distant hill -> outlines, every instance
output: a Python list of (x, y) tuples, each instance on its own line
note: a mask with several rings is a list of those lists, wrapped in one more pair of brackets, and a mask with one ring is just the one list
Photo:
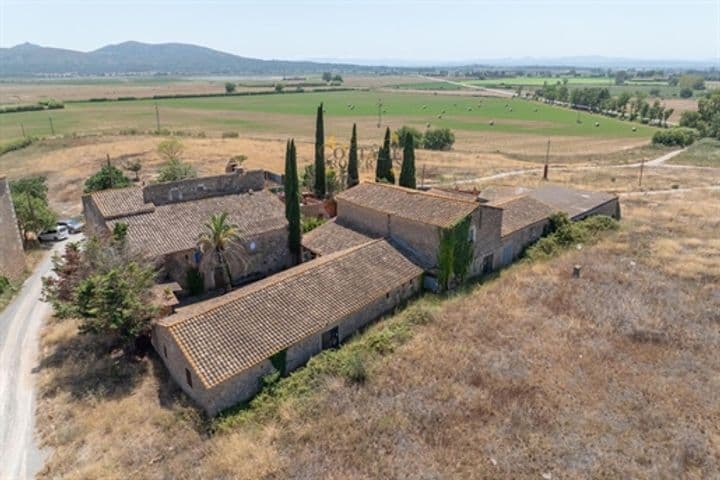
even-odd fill
[[(90, 52), (84, 52), (39, 46), (27, 43), (8, 48), (0, 48), (0, 76), (17, 76), (50, 74), (54, 75), (65, 74), (98, 75), (138, 73), (195, 74), (242, 74), (253, 75), (315, 73), (329, 70), (345, 72), (359, 70), (368, 70), (367, 66), (345, 65), (304, 61), (264, 60), (238, 56), (199, 46), (177, 43), (151, 44), (129, 41), (115, 45), (109, 45)], [(377, 70), (385, 70), (382, 66)]]

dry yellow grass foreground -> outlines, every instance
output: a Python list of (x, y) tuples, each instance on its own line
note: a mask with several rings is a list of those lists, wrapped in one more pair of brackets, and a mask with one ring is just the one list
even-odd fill
[[(438, 304), (428, 324), (411, 326), (412, 337), (394, 351), (367, 364), (368, 376), (364, 385), (350, 385), (342, 378), (327, 376), (309, 397), (282, 400), (273, 416), (237, 423), (219, 433), (208, 434), (207, 423), (174, 386), (155, 356), (131, 364), (108, 355), (108, 346), (91, 337), (78, 336), (72, 322), (50, 322), (42, 338), (38, 421), (42, 442), (53, 449), (42, 476), (48, 478), (530, 478), (665, 478), (717, 478), (720, 467), (720, 248), (720, 193), (695, 193), (630, 198), (624, 202), (623, 228), (594, 246), (575, 249), (547, 263), (519, 263), (493, 279)], [(582, 277), (574, 280), (570, 274), (573, 264), (582, 264)], [(370, 335), (395, 319), (389, 319), (370, 328)]]

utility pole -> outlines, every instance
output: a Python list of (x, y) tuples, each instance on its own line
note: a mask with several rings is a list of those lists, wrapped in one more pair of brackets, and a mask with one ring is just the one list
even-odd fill
[(160, 123), (159, 108), (156, 102), (155, 105), (156, 123), (156, 129), (158, 133), (160, 130)]
[(641, 162), (640, 166), (639, 181), (639, 188), (643, 187), (642, 186), (642, 182), (644, 165), (644, 159), (642, 159)]
[(20, 123), (21, 130), (22, 132), (23, 138), (26, 138), (27, 137), (25, 132), (23, 123)]
[(52, 119), (49, 115), (48, 120), (49, 118), (49, 123), (52, 135), (56, 134), (55, 133), (55, 132)]
[(549, 139), (548, 138), (547, 145), (546, 154), (544, 167), (543, 172), (543, 180), (547, 181), (548, 179), (549, 161), (550, 143), (551, 143)]
[(382, 123), (382, 106), (383, 106), (381, 97), (378, 100), (378, 120), (377, 127), (380, 128)]

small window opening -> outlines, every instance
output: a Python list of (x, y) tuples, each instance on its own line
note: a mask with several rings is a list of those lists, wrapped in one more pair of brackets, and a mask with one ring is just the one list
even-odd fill
[(163, 345), (163, 349), (164, 357), (167, 359), (168, 356), (166, 347), (167, 346)]
[(192, 388), (193, 387), (192, 383), (192, 379), (190, 371), (186, 368), (185, 370), (186, 380), (187, 384)]

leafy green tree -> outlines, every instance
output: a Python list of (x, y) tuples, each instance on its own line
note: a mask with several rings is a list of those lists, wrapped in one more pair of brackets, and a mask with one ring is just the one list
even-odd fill
[(157, 152), (166, 162), (159, 168), (157, 182), (166, 182), (177, 181), (189, 178), (193, 178), (198, 175), (191, 164), (182, 161), (182, 154), (184, 150), (183, 144), (176, 139), (168, 139), (161, 142), (157, 148)]
[(358, 158), (357, 145), (357, 135), (356, 124), (353, 124), (353, 126), (348, 155), (348, 163), (347, 186), (349, 189), (359, 183)]
[(317, 109), (316, 126), (315, 151), (315, 179), (313, 191), (318, 198), (324, 198), (326, 194), (325, 160), (324, 153), (324, 133), (323, 110), (323, 103), (321, 103)]
[(115, 188), (123, 188), (129, 186), (132, 182), (118, 168), (110, 164), (109, 159), (108, 162), (96, 173), (87, 179), (85, 182), (84, 192), (87, 193)]
[(413, 136), (413, 143), (414, 147), (421, 148), (423, 143), (423, 134), (418, 130), (412, 127), (407, 126), (403, 126), (394, 133), (397, 138), (397, 146), (404, 147), (405, 143), (405, 139), (407, 135)]
[(298, 179), (296, 148), (293, 139), (287, 144), (284, 182), (285, 198), (285, 212), (288, 223), (289, 233), (288, 239), (290, 252), (296, 264), (301, 262), (301, 242), (302, 228), (300, 206), (300, 196)]
[(32, 195), (28, 192), (23, 193), (17, 193), (12, 195), (18, 226), (24, 239), (28, 240), (28, 233), (38, 233), (55, 225), (57, 221), (57, 215), (49, 206), (46, 200)]
[(332, 77), (332, 82), (342, 83), (343, 81), (342, 75), (336, 74)]
[(152, 321), (158, 310), (152, 301), (151, 294), (152, 288), (155, 284), (155, 271), (147, 265), (132, 261), (126, 264), (117, 266), (106, 273), (89, 277), (82, 281), (78, 288), (85, 300), (83, 309), (84, 320), (80, 328), (81, 332), (88, 333), (116, 335), (122, 340), (128, 342), (142, 335), (148, 335), (152, 325)]
[(222, 268), (226, 286), (231, 285), (231, 274), (229, 264), (227, 258), (227, 252), (230, 245), (239, 239), (239, 229), (237, 225), (229, 223), (228, 218), (228, 213), (225, 212), (212, 215), (208, 223), (204, 224), (204, 231), (198, 236), (198, 245), (210, 265), (216, 265)]
[(326, 82), (331, 82), (333, 77), (331, 72), (324, 72), (322, 75), (322, 80)]
[(48, 189), (46, 182), (46, 177), (42, 176), (35, 176), (18, 179), (10, 182), (10, 190), (13, 195), (28, 194), (32, 196), (44, 200), (46, 203), (48, 199), (47, 197)]
[(386, 130), (383, 145), (378, 152), (376, 167), (376, 182), (384, 182), (394, 184), (395, 180), (394, 173), (392, 167), (391, 150), (390, 152), (391, 144), (391, 133), (389, 127)]
[(455, 142), (455, 137), (451, 130), (444, 128), (439, 128), (437, 129), (430, 129), (425, 133), (424, 140), (424, 148), (431, 150), (449, 150)]
[(225, 90), (227, 94), (235, 92), (236, 88), (236, 84), (231, 82), (226, 82), (225, 85)]
[(142, 169), (142, 165), (139, 159), (131, 159), (126, 162), (123, 166), (125, 170), (133, 172), (135, 175), (134, 181), (139, 183), (139, 173)]
[(625, 83), (627, 76), (627, 72), (623, 70), (620, 70), (615, 73), (615, 85), (622, 85)]
[(169, 160), (161, 166), (158, 172), (157, 181), (160, 182), (170, 182), (177, 181), (189, 178), (193, 178), (198, 175), (192, 165), (179, 159), (172, 159)]
[(413, 135), (408, 135), (404, 140), (403, 159), (399, 181), (399, 185), (405, 187), (415, 189), (416, 185), (415, 158), (413, 139)]
[(104, 240), (92, 236), (81, 250), (77, 244), (68, 244), (63, 255), (53, 257), (53, 271), (55, 276), (43, 278), (43, 298), (52, 304), (56, 314), (61, 318), (80, 317), (82, 321), (80, 328), (81, 333), (96, 333), (118, 338), (127, 345), (138, 336), (149, 334), (153, 320), (159, 312), (152, 294), (156, 273), (152, 265), (142, 259), (134, 258), (127, 252), (124, 245), (115, 241), (112, 237)]
[(687, 87), (680, 89), (679, 96), (682, 98), (690, 98), (693, 96), (693, 92), (691, 88)]

